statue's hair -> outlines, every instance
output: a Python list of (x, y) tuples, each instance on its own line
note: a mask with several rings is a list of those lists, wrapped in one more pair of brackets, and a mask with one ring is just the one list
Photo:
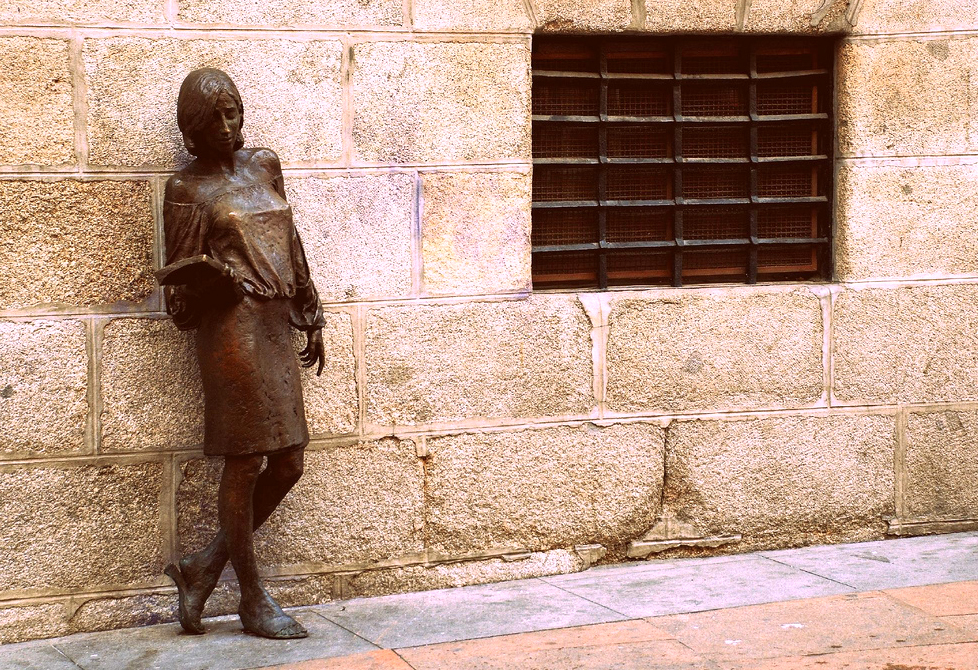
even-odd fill
[(213, 112), (218, 98), (222, 92), (228, 93), (237, 105), (241, 118), (241, 122), (234, 145), (235, 151), (243, 147), (244, 143), (240, 128), (243, 124), (244, 108), (238, 91), (230, 77), (222, 71), (214, 68), (202, 68), (190, 72), (182, 83), (178, 97), (177, 112), (177, 120), (187, 151), (194, 156), (198, 155), (194, 139), (211, 121)]

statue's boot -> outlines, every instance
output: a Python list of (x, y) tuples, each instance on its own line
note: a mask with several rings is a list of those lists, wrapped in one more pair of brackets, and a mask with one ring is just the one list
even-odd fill
[(298, 621), (286, 614), (270, 595), (264, 592), (262, 599), (250, 606), (246, 606), (243, 601), (239, 608), (239, 616), (245, 631), (255, 635), (271, 639), (298, 639), (308, 637), (308, 632)]
[(218, 583), (223, 568), (223, 564), (216, 570), (211, 566), (205, 565), (203, 570), (197, 571), (193, 559), (195, 555), (190, 555), (180, 560), (179, 565), (171, 564), (165, 568), (164, 573), (172, 579), (177, 586), (178, 594), (178, 619), (185, 632), (194, 635), (199, 635), (206, 632), (201, 620), (202, 611), (207, 600)]

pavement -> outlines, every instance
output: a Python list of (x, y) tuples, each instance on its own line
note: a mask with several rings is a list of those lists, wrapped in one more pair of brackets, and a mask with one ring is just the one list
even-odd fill
[(265, 670), (509, 670), (599, 669), (688, 670), (978, 670), (978, 532), (974, 532), (703, 558), (658, 560), (596, 567), (581, 573), (442, 590), (342, 601), (290, 610), (311, 631), (308, 640), (271, 641), (243, 634), (235, 616), (207, 619), (207, 636), (183, 636), (176, 624), (68, 636), (55, 639), (0, 646), (0, 668), (67, 670), (135, 669), (221, 670), (261, 668)]

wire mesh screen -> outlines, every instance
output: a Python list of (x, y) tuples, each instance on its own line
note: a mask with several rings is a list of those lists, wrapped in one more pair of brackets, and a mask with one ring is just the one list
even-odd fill
[(825, 279), (829, 276), (832, 184), (832, 96), (833, 44), (831, 38), (712, 38), (607, 36), (603, 37), (536, 36), (533, 57), (533, 280), (536, 288), (736, 282)]

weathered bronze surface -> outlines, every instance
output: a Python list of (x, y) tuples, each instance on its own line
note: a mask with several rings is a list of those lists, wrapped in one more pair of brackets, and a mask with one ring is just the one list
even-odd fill
[(165, 189), (164, 218), (167, 266), (157, 274), (164, 287), (168, 311), (179, 329), (197, 329), (196, 344), (204, 390), (205, 418), (204, 454), (225, 458), (218, 500), (220, 530), (208, 546), (165, 569), (178, 586), (180, 622), (187, 633), (202, 634), (201, 613), (229, 558), (237, 576), (241, 594), (239, 613), (245, 631), (268, 638), (296, 638), (308, 635), (302, 625), (284, 613), (260, 582), (252, 534), (270, 515), (301, 476), (308, 437), (296, 354), (290, 340), (290, 325), (307, 333), (307, 344), (299, 355), (303, 366), (324, 366), (323, 313), (286, 197), (279, 159), (271, 149), (244, 149), (241, 132), (244, 109), (236, 87), (226, 73), (210, 68), (192, 71), (183, 82), (178, 99), (178, 125), (194, 161), (169, 179)]

